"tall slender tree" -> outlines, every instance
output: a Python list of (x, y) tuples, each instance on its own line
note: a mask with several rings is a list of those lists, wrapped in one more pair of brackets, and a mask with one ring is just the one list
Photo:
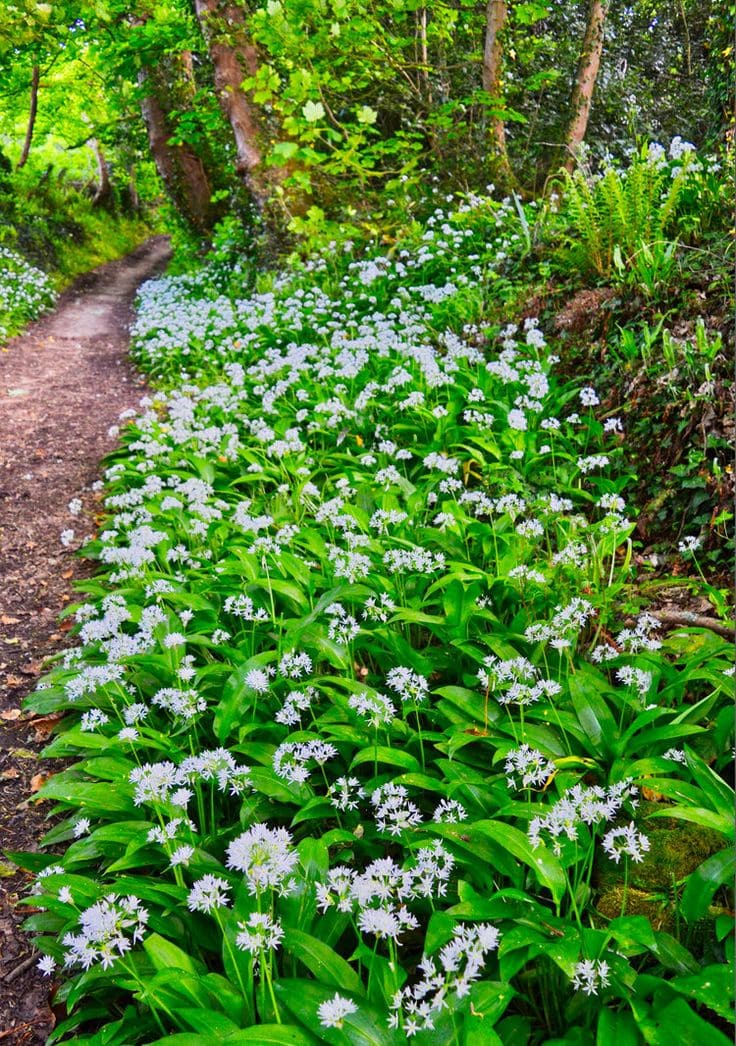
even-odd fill
[(493, 163), (496, 169), (496, 175), (502, 182), (504, 188), (513, 186), (516, 182), (508, 155), (503, 112), (503, 87), (502, 83), (503, 63), (503, 42), (502, 35), (507, 22), (508, 12), (507, 0), (488, 0), (486, 10), (486, 27), (483, 59), (482, 80), (483, 89), (490, 97), (490, 129)]
[(572, 93), (570, 106), (571, 112), (564, 143), (566, 154), (563, 165), (569, 172), (574, 169), (580, 149), (586, 133), (596, 81), (600, 67), (603, 48), (606, 19), (610, 5), (610, 0), (590, 0), (588, 11), (586, 29)]
[(40, 75), (40, 69), (38, 64), (34, 64), (32, 69), (31, 90), (27, 127), (24, 142), (19, 160), (16, 168), (21, 169), (27, 162), (30, 152), (36, 119), (38, 106), (38, 98)]

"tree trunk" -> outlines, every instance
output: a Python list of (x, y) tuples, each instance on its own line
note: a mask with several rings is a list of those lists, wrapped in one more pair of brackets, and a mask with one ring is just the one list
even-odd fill
[(140, 199), (137, 188), (135, 164), (131, 163), (128, 168), (129, 178), (127, 190), (131, 209), (134, 214), (139, 214), (141, 209)]
[(113, 202), (112, 186), (110, 178), (109, 169), (102, 147), (97, 139), (93, 138), (90, 142), (92, 148), (96, 159), (98, 171), (98, 184), (93, 200), (94, 206), (110, 207)]
[(585, 34), (571, 99), (571, 115), (565, 139), (566, 156), (563, 166), (570, 172), (574, 169), (580, 148), (586, 133), (595, 85), (600, 66), (604, 37), (604, 31), (610, 0), (590, 0)]
[(220, 105), (232, 128), (237, 154), (236, 169), (244, 181), (258, 208), (262, 209), (272, 190), (288, 173), (287, 169), (277, 167), (266, 169), (263, 165), (263, 147), (264, 131), (262, 115), (247, 93), (241, 86), (244, 78), (256, 75), (258, 67), (257, 49), (248, 36), (244, 11), (221, 0), (195, 0), (195, 10), (213, 63), (215, 86)]
[(141, 108), (148, 135), (151, 152), (159, 174), (173, 203), (194, 228), (201, 232), (207, 232), (212, 227), (214, 216), (211, 201), (211, 189), (209, 179), (202, 160), (187, 143), (171, 144), (173, 129), (167, 104), (167, 89), (161, 69), (144, 68), (139, 71), (139, 83), (147, 92), (141, 100)]
[(24, 142), (21, 155), (17, 165), (17, 169), (21, 169), (26, 163), (29, 156), (33, 135), (37, 111), (40, 70), (38, 65), (34, 65), (32, 71), (31, 92), (28, 123)]
[(418, 86), (426, 101), (428, 106), (432, 106), (432, 93), (429, 75), (429, 64), (427, 22), (427, 8), (423, 5), (416, 13), (416, 22), (419, 47), (418, 60), (420, 67), (418, 74)]
[(491, 140), (493, 148), (496, 169), (504, 187), (512, 187), (516, 182), (509, 160), (506, 141), (504, 119), (501, 113), (503, 98), (502, 86), (503, 44), (501, 37), (507, 18), (508, 11), (507, 0), (488, 0), (486, 11), (486, 31), (484, 48), (482, 85), (485, 92), (490, 96), (492, 104), (490, 119)]

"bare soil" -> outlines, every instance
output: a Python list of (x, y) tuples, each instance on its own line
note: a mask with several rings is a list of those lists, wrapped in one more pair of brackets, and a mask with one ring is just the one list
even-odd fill
[[(121, 260), (105, 265), (81, 278), (61, 297), (55, 310), (0, 351), (0, 1042), (28, 1046), (44, 1043), (56, 1020), (49, 1003), (49, 983), (37, 971), (32, 945), (19, 927), (29, 911), (14, 907), (30, 886), (30, 877), (7, 862), (1, 851), (38, 851), (47, 814), (43, 803), (33, 804), (32, 795), (39, 785), (39, 753), (54, 724), (21, 712), (21, 701), (32, 689), (46, 659), (70, 644), (58, 615), (73, 598), (73, 581), (90, 574), (90, 565), (73, 554), (84, 538), (94, 532), (100, 496), (90, 488), (100, 477), (100, 460), (114, 449), (121, 412), (135, 408), (145, 390), (143, 379), (133, 371), (127, 356), (133, 302), (138, 285), (161, 270), (170, 255), (166, 237), (155, 237)], [(59, 540), (62, 531), (74, 530), (74, 537), (66, 548)], [(75, 498), (82, 502), (77, 515), (68, 506)]]

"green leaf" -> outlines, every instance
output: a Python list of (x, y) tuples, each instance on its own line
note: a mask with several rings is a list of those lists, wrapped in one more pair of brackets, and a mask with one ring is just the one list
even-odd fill
[(196, 963), (189, 955), (177, 946), (156, 933), (148, 935), (144, 940), (143, 947), (151, 960), (156, 970), (168, 970), (172, 968), (183, 970), (192, 974), (196, 974), (202, 971), (201, 964)]
[(687, 821), (718, 832), (729, 838), (733, 837), (734, 831), (733, 819), (701, 807), (684, 807), (676, 806), (654, 811), (648, 814), (648, 818), (673, 818)]
[(691, 749), (685, 748), (688, 766), (696, 782), (703, 791), (715, 811), (726, 818), (733, 820), (734, 801), (736, 800), (736, 792), (696, 754)]
[(360, 977), (345, 960), (320, 940), (306, 933), (296, 929), (287, 929), (283, 941), (283, 948), (305, 966), (321, 984), (341, 990), (345, 990), (358, 995), (364, 995), (364, 988)]
[(326, 1029), (321, 1023), (318, 1013), (319, 1006), (334, 997), (334, 991), (305, 979), (282, 978), (275, 985), (278, 1001), (322, 1041), (337, 1044), (347, 1041), (353, 1046), (398, 1046), (405, 1038), (389, 1029), (384, 1015), (359, 997), (352, 997), (346, 992), (339, 993), (355, 1002), (356, 1011), (345, 1017), (342, 1032), (334, 1033), (338, 1029)]
[(222, 1040), (219, 1036), (213, 1035), (207, 1035), (200, 1033), (193, 1033), (184, 1032), (180, 1033), (173, 1033), (162, 1038), (153, 1040), (149, 1046), (165, 1046), (165, 1044), (173, 1044), (173, 1046), (221, 1046)]
[(358, 766), (365, 764), (377, 763), (396, 767), (413, 772), (421, 772), (421, 766), (417, 759), (409, 753), (403, 750), (381, 746), (367, 746), (355, 756), (350, 765), (351, 770)]
[(717, 890), (726, 884), (732, 882), (736, 866), (736, 854), (731, 847), (710, 856), (689, 876), (679, 903), (679, 908), (687, 922), (696, 922), (705, 916)]
[(628, 1012), (618, 1012), (608, 1008), (601, 1008), (599, 1015), (596, 1032), (596, 1046), (640, 1046), (641, 1039), (633, 1015)]
[(531, 868), (541, 885), (549, 889), (555, 903), (559, 903), (564, 895), (567, 885), (565, 875), (561, 864), (557, 857), (544, 846), (534, 848), (526, 835), (517, 829), (502, 822), (487, 820), (481, 820), (472, 825), (473, 830), (492, 840), (499, 846)]
[(319, 1041), (303, 1030), (293, 1025), (263, 1024), (256, 1027), (245, 1029), (229, 1035), (224, 1040), (219, 1040), (220, 1046), (224, 1043), (228, 1046), (238, 1046), (242, 1043), (252, 1043), (258, 1046), (285, 1046), (310, 1046)]
[(479, 981), (473, 985), (470, 995), (472, 1005), (464, 1021), (466, 1046), (484, 1046), (494, 1041), (492, 1028), (503, 1015), (511, 1001), (517, 993), (511, 985), (505, 982)]
[(121, 785), (113, 788), (106, 784), (93, 783), (71, 779), (60, 774), (50, 778), (36, 794), (35, 798), (54, 799), (92, 814), (107, 815), (114, 813), (132, 814), (136, 810), (131, 797)]
[(450, 842), (458, 860), (471, 867), (486, 867), (513, 880), (517, 878), (518, 866), (512, 856), (486, 835), (476, 830), (475, 825), (467, 826), (447, 823), (427, 825), (425, 830)]
[(623, 916), (612, 920), (607, 929), (620, 946), (628, 949), (635, 947), (643, 947), (652, 951), (656, 950), (657, 944), (651, 924), (648, 918), (641, 916)]
[(678, 998), (665, 1007), (656, 1010), (650, 1019), (641, 1023), (637, 1014), (638, 1023), (646, 1025), (645, 1039), (649, 1046), (707, 1046), (732, 1046), (732, 1040), (723, 1035), (713, 1024), (700, 1017), (687, 1003), (684, 999)]
[(586, 668), (569, 677), (567, 682), (573, 706), (579, 722), (595, 753), (601, 755), (609, 754), (614, 744), (618, 731), (616, 722), (605, 701), (601, 695), (610, 689), (607, 680), (602, 675)]
[(448, 912), (434, 911), (430, 917), (425, 934), (424, 949), (425, 953), (430, 955), (449, 942), (457, 925), (457, 921)]
[(215, 1034), (221, 1042), (229, 1034), (237, 1033), (239, 1029), (237, 1025), (223, 1014), (207, 1008), (177, 1007), (176, 1014), (196, 1032), (207, 1034)]
[(654, 952), (659, 960), (666, 969), (672, 970), (682, 975), (697, 972), (698, 964), (690, 952), (678, 941), (668, 933), (655, 931), (655, 945)]
[(222, 696), (215, 712), (214, 727), (218, 739), (221, 743), (237, 733), (237, 729), (252, 713), (253, 706), (257, 699), (256, 693), (246, 682), (246, 678), (253, 668), (262, 668), (272, 662), (276, 656), (276, 651), (267, 651), (250, 658), (228, 677), (222, 689)]
[(272, 151), (274, 157), (281, 162), (286, 162), (292, 159), (298, 151), (298, 144), (292, 141), (283, 141), (275, 144)]
[(676, 978), (668, 982), (675, 990), (712, 1010), (727, 1021), (733, 1021), (733, 1004), (734, 992), (732, 971), (725, 965), (709, 965), (699, 970), (697, 974)]

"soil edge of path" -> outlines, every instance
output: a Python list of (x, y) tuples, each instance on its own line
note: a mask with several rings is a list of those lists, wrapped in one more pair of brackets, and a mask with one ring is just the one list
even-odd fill
[(32, 909), (15, 907), (33, 880), (9, 863), (2, 852), (36, 850), (47, 829), (48, 803), (33, 804), (32, 794), (52, 767), (39, 764), (39, 754), (54, 728), (55, 717), (35, 717), (20, 711), (23, 698), (34, 689), (45, 660), (69, 646), (68, 623), (58, 619), (64, 607), (80, 598), (73, 592), (74, 581), (92, 575), (95, 565), (73, 554), (86, 536), (95, 532), (95, 518), (100, 509), (100, 461), (115, 449), (121, 414), (134, 411), (146, 390), (144, 379), (134, 371), (127, 354), (135, 293), (142, 282), (162, 272), (171, 254), (167, 237), (154, 236), (125, 257), (84, 274), (60, 296), (54, 309), (0, 351), (0, 1041), (15, 1046), (38, 1046), (45, 1043), (58, 1018), (50, 1006), (50, 983), (37, 970), (31, 942), (20, 927)]

